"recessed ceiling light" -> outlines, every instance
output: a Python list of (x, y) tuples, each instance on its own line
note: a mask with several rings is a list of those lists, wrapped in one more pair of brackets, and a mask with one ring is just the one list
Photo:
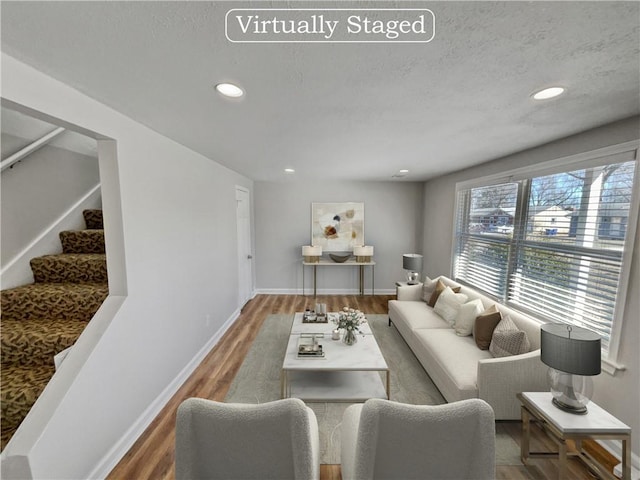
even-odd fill
[(392, 178), (401, 178), (406, 176), (409, 172), (409, 170), (405, 169), (400, 169), (396, 174), (392, 175)]
[(215, 86), (216, 90), (221, 94), (228, 97), (241, 97), (245, 92), (239, 87), (233, 84), (229, 83), (220, 83)]
[(292, 174), (296, 172), (295, 171), (293, 168), (286, 168), (285, 167), (284, 172), (288, 174)]
[(537, 92), (532, 95), (534, 99), (539, 100), (549, 99), (560, 95), (565, 92), (565, 88), (561, 87), (550, 87)]

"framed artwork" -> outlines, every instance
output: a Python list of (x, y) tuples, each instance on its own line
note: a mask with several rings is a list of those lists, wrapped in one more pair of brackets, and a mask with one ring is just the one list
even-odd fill
[(352, 252), (354, 246), (364, 245), (364, 202), (343, 202), (341, 203), (312, 203), (311, 222), (311, 243), (315, 246), (322, 246), (323, 252)]

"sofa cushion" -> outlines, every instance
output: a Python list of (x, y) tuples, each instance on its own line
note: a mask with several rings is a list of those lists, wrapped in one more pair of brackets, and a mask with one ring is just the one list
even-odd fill
[(495, 328), (489, 348), (490, 353), (495, 357), (502, 357), (521, 354), (529, 351), (530, 345), (526, 332), (519, 330), (511, 319), (509, 315), (506, 315)]
[(490, 345), (494, 329), (502, 319), (501, 314), (496, 305), (494, 304), (477, 317), (474, 324), (472, 333), (477, 347), (483, 350), (488, 350)]
[(448, 402), (462, 400), (468, 398), (474, 398), (478, 396), (477, 378), (478, 360), (492, 358), (490, 352), (486, 350), (479, 350), (471, 337), (461, 337), (456, 335), (454, 329), (424, 329), (413, 331), (418, 340), (419, 350), (416, 354), (423, 364), (428, 366), (428, 373), (436, 385)]
[(419, 328), (447, 328), (450, 326), (422, 301), (401, 301), (391, 300), (389, 303), (389, 316), (399, 330), (403, 327), (408, 327), (401, 329), (410, 331)]
[(459, 293), (455, 293), (448, 285), (438, 298), (434, 306), (434, 312), (444, 319), (452, 327), (461, 305), (465, 303), (467, 299), (466, 295)]
[(458, 336), (468, 336), (472, 334), (473, 327), (476, 317), (484, 312), (484, 307), (481, 299), (474, 299), (460, 306), (460, 308), (455, 319), (454, 326), (455, 331)]
[(423, 283), (423, 293), (422, 298), (425, 302), (429, 302), (431, 296), (435, 290), (438, 280), (439, 279), (431, 279), (430, 277), (426, 276)]
[[(430, 307), (434, 307), (436, 302), (437, 302), (438, 298), (445, 289), (448, 286), (440, 280), (438, 280), (434, 291), (429, 299), (428, 304)], [(460, 292), (460, 287), (451, 287), (454, 293)]]

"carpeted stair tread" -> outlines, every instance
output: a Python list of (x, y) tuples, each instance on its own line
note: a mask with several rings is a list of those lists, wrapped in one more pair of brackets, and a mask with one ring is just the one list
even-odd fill
[(60, 318), (61, 319), (90, 320), (107, 296), (108, 284), (78, 284), (36, 283), (1, 291), (1, 306), (3, 320), (8, 319), (20, 320)]
[(1, 341), (1, 352), (2, 366), (10, 364), (35, 365), (54, 364), (54, 355), (74, 344), (86, 326), (87, 322), (75, 320), (54, 319), (38, 320), (2, 320)]
[(29, 411), (55, 372), (53, 362), (49, 365), (25, 366), (15, 364), (2, 366), (1, 375), (0, 395), (2, 418), (1, 428), (2, 450)]
[(31, 260), (31, 266), (34, 276), (34, 283), (2, 291), (0, 301), (2, 320), (0, 332), (1, 362), (1, 426), (0, 445), (3, 450), (55, 372), (54, 356), (76, 342), (82, 332), (108, 295), (107, 273), (102, 210), (85, 210), (83, 214), (87, 230), (61, 232), (59, 236), (63, 249), (63, 254), (42, 256)]
[(83, 211), (83, 215), (87, 229), (103, 229), (103, 213), (101, 209), (88, 209)]
[(100, 229), (95, 230), (77, 230), (60, 232), (59, 236), (62, 245), (63, 253), (105, 253), (104, 230)]
[(30, 263), (36, 283), (107, 283), (107, 275), (106, 254), (84, 253), (81, 254), (68, 254), (48, 255), (32, 259)]

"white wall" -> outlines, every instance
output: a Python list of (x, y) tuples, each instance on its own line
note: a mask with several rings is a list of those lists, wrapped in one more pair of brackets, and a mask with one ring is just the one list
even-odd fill
[[(365, 244), (374, 246), (375, 276), (375, 290), (377, 294), (384, 291), (395, 292), (395, 281), (405, 279), (405, 273), (402, 269), (402, 254), (418, 252), (421, 244), (419, 236), (422, 217), (422, 184), (409, 182), (352, 182), (306, 183), (291, 181), (277, 182), (256, 182), (254, 197), (256, 219), (255, 230), (256, 287), (259, 292), (282, 293), (300, 293), (302, 287), (301, 246), (311, 244), (311, 202), (364, 202), (365, 218)], [(322, 267), (317, 270), (318, 293), (358, 293), (358, 269), (354, 267)], [(307, 266), (305, 284), (307, 295), (312, 293), (312, 270)], [(369, 295), (372, 281), (369, 267), (365, 269), (365, 292)]]
[[(425, 271), (432, 276), (451, 273), (451, 263), (455, 186), (457, 182), (507, 171), (533, 164), (638, 139), (640, 138), (640, 117), (635, 117), (576, 135), (472, 168), (428, 181), (424, 187), (424, 231)], [(638, 407), (640, 403), (640, 356), (638, 346), (640, 342), (640, 322), (638, 322), (640, 282), (640, 227), (636, 236), (627, 299), (619, 360), (627, 369), (612, 376), (604, 372), (595, 379), (595, 394), (593, 400), (619, 418), (632, 428), (633, 435), (632, 444), (635, 455), (640, 455), (640, 417)]]
[[(80, 198), (87, 193), (100, 182), (97, 157), (91, 157), (59, 148), (48, 144), (2, 172), (1, 177), (2, 186), (1, 193), (1, 251), (0, 262), (4, 266), (17, 255), (45, 229), (56, 220)], [(3, 141), (12, 140), (12, 136), (3, 133)], [(85, 223), (80, 219), (80, 225)]]
[[(46, 430), (31, 442), (10, 444), (3, 453), (3, 458), (12, 454), (27, 455), (33, 476), (37, 478), (87, 478), (107, 468), (118, 456), (137, 432), (128, 429), (142, 428), (141, 419), (151, 418), (158, 407), (158, 397), (166, 399), (191, 362), (238, 312), (235, 184), (253, 189), (252, 181), (164, 137), (57, 81), (4, 54), (2, 58), (2, 96), (9, 101), (52, 116), (64, 126), (76, 127), (86, 134), (115, 140), (122, 215), (123, 252), (107, 244), (107, 257), (125, 255), (126, 286), (120, 294), (128, 293), (111, 322), (89, 351), (78, 375), (60, 400), (54, 412), (48, 412)], [(118, 216), (119, 212), (107, 212), (105, 207), (105, 222)], [(84, 333), (79, 342), (90, 342)]]

